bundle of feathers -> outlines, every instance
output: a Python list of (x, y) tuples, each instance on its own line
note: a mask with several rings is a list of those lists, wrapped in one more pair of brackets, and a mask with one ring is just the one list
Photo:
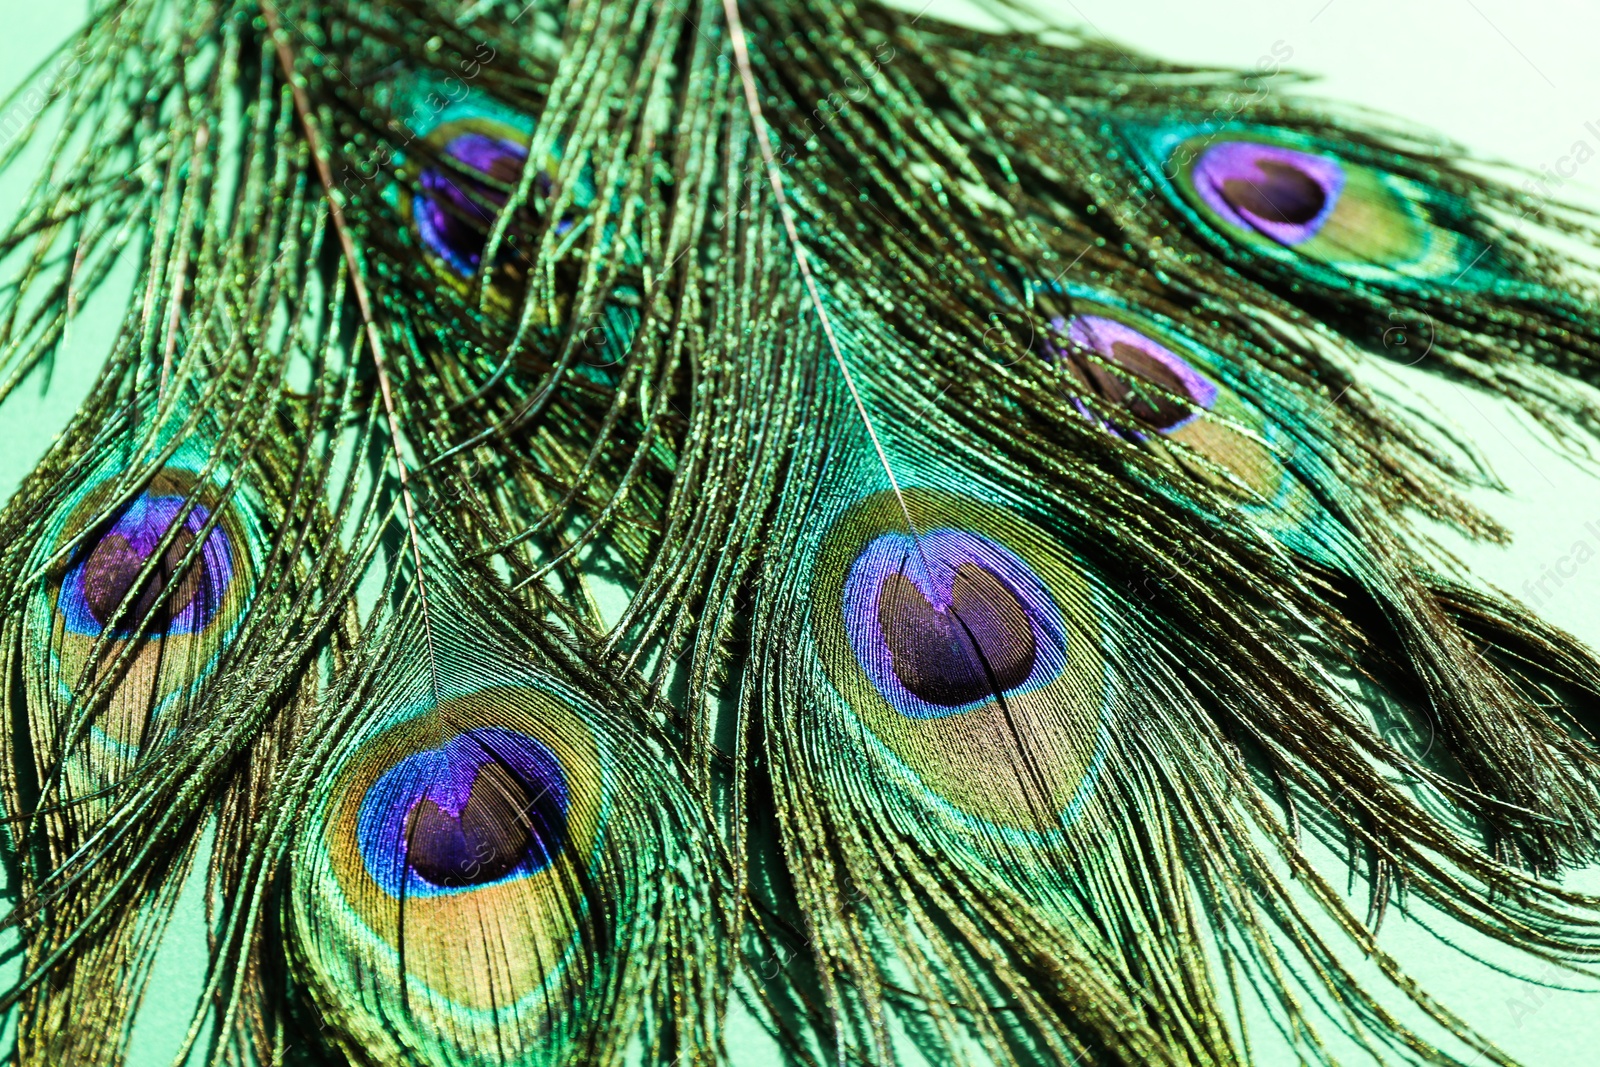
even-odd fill
[[(0, 165), (45, 164), (0, 245), (0, 401), (47, 370), (87, 300), (122, 270), (137, 274), (119, 329), (83, 405), (0, 515), (0, 796), (21, 968), (0, 999), (16, 1016), (18, 1064), (119, 1065), (181, 887), (201, 880), (209, 966), (179, 1058), (206, 1064), (577, 1065), (730, 1063), (729, 1017), (754, 1018), (794, 1063), (1206, 1065), (1256, 1061), (1245, 1020), (1266, 1013), (1299, 1063), (1332, 1063), (1338, 1041), (1384, 1063), (1513, 1063), (1405, 973), (1378, 937), (1386, 909), (1410, 898), (1511, 947), (1525, 964), (1591, 973), (1600, 961), (1600, 904), (1559, 879), (1600, 851), (1600, 658), (1466, 571), (1427, 535), (1440, 524), (1487, 541), (1506, 534), (1463, 495), (1487, 475), (1439, 422), (1366, 384), (1399, 330), (1427, 329), (1403, 361), (1518, 404), (1580, 454), (1600, 429), (1600, 294), (1575, 249), (1600, 245), (1592, 219), (1499, 184), (1414, 132), (1312, 107), (1252, 73), (1189, 69), (1064, 34), (984, 34), (854, 0), (110, 0), (32, 87), (55, 95)], [(1306, 859), (1309, 842), (1336, 848), (1365, 889), (1353, 897)], [(1433, 746), (1413, 752), (1393, 723), (1424, 724)]]

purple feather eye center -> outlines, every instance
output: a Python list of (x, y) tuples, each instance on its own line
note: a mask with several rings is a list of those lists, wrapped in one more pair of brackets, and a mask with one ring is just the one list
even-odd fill
[[(115, 616), (118, 635), (126, 637), (147, 617), (142, 633), (146, 638), (203, 631), (220, 609), (233, 572), (232, 547), (221, 526), (213, 526), (197, 558), (180, 574), (180, 569), (211, 515), (201, 504), (193, 505), (164, 549), (160, 545), (184, 509), (183, 496), (153, 496), (146, 493), (129, 505), (91, 544), (65, 577), (59, 599), (65, 627), (74, 633), (99, 634)], [(160, 556), (141, 583), (140, 576), (160, 548)]]
[(905, 533), (882, 534), (863, 549), (846, 580), (842, 608), (851, 646), (868, 677), (892, 707), (911, 718), (937, 717), (1048, 683), (1055, 674), (1065, 646), (1059, 613), (1047, 590), (1026, 563), (991, 539), (964, 530), (942, 529), (923, 534), (915, 542)]
[(1123, 322), (1103, 316), (1079, 315), (1066, 324), (1058, 320), (1052, 325), (1071, 342), (1062, 353), (1068, 370), (1081, 388), (1107, 403), (1121, 407), (1141, 422), (1160, 432), (1171, 432), (1191, 422), (1215, 403), (1218, 388), (1168, 347)]
[(949, 603), (936, 608), (916, 583), (899, 573), (888, 575), (880, 589), (877, 612), (895, 675), (912, 694), (932, 704), (951, 708), (1005, 692), (1021, 684), (1031, 672), (1036, 658), (1033, 634), (1020, 601), (997, 576), (977, 563), (958, 563), (949, 590)]
[[(496, 212), (509, 198), (499, 188), (472, 180), (444, 168), (428, 167), (420, 175), (421, 192), (414, 199), (414, 213), (422, 240), (461, 274), (471, 274), (478, 268)], [(512, 141), (469, 131), (454, 138), (444, 146), (444, 153), (466, 168), (481, 173), (498, 185), (516, 185), (529, 158), (527, 148)], [(539, 180), (549, 182), (542, 173)]]
[(558, 758), (541, 742), (511, 730), (480, 728), (461, 733), (439, 746), (402, 760), (374, 783), (362, 801), (358, 834), (367, 868), (379, 885), (394, 895), (422, 895), (489, 884), (520, 873), (536, 873), (552, 862), (565, 840), (569, 792)]
[(1333, 212), (1345, 182), (1343, 166), (1332, 158), (1274, 145), (1232, 140), (1209, 147), (1194, 165), (1193, 182), (1199, 195), (1213, 211), (1231, 223), (1252, 229), (1288, 247), (1314, 238)]

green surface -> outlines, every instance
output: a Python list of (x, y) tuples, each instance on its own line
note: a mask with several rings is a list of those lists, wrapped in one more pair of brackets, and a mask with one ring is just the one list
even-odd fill
[[(1600, 141), (1600, 72), (1589, 53), (1600, 16), (1593, 8), (1551, 3), (1534, 13), (1492, 0), (1444, 0), (1407, 7), (1370, 0), (1234, 1), (1221, 6), (1150, 0), (1134, 5), (1103, 0), (1055, 0), (1057, 15), (1173, 58), (1254, 67), (1260, 56), (1292, 51), (1290, 66), (1329, 75), (1321, 90), (1334, 97), (1387, 110), (1442, 130), (1491, 156), (1548, 171), (1547, 189), (1596, 202), (1583, 183), (1600, 184), (1600, 170), (1578, 147)], [(1510, 493), (1475, 493), (1476, 501), (1517, 535), (1511, 549), (1451, 543), (1478, 576), (1518, 595), (1555, 623), (1600, 646), (1600, 474), (1563, 454), (1508, 405), (1415, 372), (1401, 372), (1397, 389), (1436, 407), (1489, 459)], [(1392, 912), (1380, 940), (1430, 992), (1531, 1066), (1578, 1064), (1600, 1060), (1600, 996), (1549, 989), (1560, 977), (1540, 966), (1523, 978), (1497, 970), (1494, 961), (1526, 969), (1527, 964), (1445, 919)], [(78, 403), (119, 320), (124, 292), (115, 285), (85, 308), (49, 375), (38, 374), (0, 410), (0, 499), (9, 495)], [(130, 1065), (167, 1064), (190, 1019), (206, 961), (198, 881), (188, 886), (133, 1033)], [(86, 14), (83, 0), (52, 4), (4, 0), (5, 32), (0, 35), (0, 88), (20, 81)], [(736, 1065), (771, 1062), (774, 1048), (751, 1020), (734, 1011), (728, 1045)], [(1253, 1020), (1252, 1042), (1263, 1063), (1292, 1062), (1264, 1018)], [(13, 206), (32, 174), (25, 161), (0, 181), (0, 205)], [(26, 95), (0, 115), (0, 139), (37, 107)], [(1600, 866), (1568, 878), (1569, 884), (1600, 893)], [(1342, 866), (1334, 856), (1313, 852), (1317, 865), (1342, 884)], [(955, 18), (961, 9), (947, 0), (935, 0), (928, 13)], [(1486, 953), (1487, 963), (1446, 946), (1446, 940)], [(132, 281), (131, 263), (116, 278)], [(16, 974), (13, 959), (0, 977)]]

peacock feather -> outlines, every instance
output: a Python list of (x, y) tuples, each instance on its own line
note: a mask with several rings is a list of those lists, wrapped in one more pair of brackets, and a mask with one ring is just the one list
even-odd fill
[[(18, 1064), (127, 1064), (165, 937), (187, 918), (203, 928), (205, 966), (176, 1062), (416, 1065), (743, 1063), (750, 1032), (791, 1062), (1185, 1065), (1273, 1062), (1253, 1035), (1264, 1018), (1297, 1063), (1515, 1063), (1402, 965), (1381, 934), (1390, 908), (1419, 909), (1472, 929), (1520, 969), (1590, 983), (1600, 965), (1600, 900), (1562, 881), (1600, 850), (1600, 658), (1456, 561), (1435, 536), (1508, 537), (1467, 495), (1489, 480), (1474, 449), (1377, 381), (1391, 330), (1429, 324), (1420, 369), (1519, 406), (1582, 456), (1600, 427), (1600, 308), (1583, 258), (1600, 234), (1576, 209), (1540, 208), (1422, 136), (1320, 108), (1231, 72), (1185, 68), (1060, 31), (983, 33), (867, 3), (728, 0), (441, 3), (437, 0), (120, 0), (100, 7), (39, 83), (53, 104), (0, 166), (44, 165), (0, 244), (0, 403), (48, 371), (91, 300), (127, 300), (83, 405), (0, 515), (6, 727), (0, 782), (19, 969), (0, 997), (15, 1019)], [(1395, 723), (1427, 729), (1426, 752), (1401, 744)], [(1331, 849), (1357, 895), (1313, 859)]]
[[(293, 813), (292, 874), (282, 918), (290, 959), (332, 1041), (354, 1059), (420, 1055), (433, 1062), (617, 1062), (653, 1006), (656, 1027), (672, 1016), (695, 1038), (694, 1005), (710, 1014), (710, 997), (701, 987), (722, 953), (708, 938), (716, 874), (708, 825), (673, 756), (635, 720), (610, 723), (602, 705), (513, 659), (492, 660), (465, 618), (441, 618), (435, 655), (392, 644), (375, 666), (366, 702), (341, 711), (339, 728), (328, 730)], [(678, 960), (660, 960), (652, 950), (664, 941), (678, 948)]]

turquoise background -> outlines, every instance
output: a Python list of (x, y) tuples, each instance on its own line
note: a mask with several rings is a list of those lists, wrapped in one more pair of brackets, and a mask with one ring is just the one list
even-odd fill
[[(1579, 163), (1581, 145), (1600, 152), (1600, 68), (1593, 55), (1600, 10), (1575, 2), (1516, 3), (1511, 0), (1428, 0), (1404, 5), (1376, 0), (1238, 0), (1205, 4), (1167, 0), (1059, 0), (1048, 5), (1059, 21), (1085, 26), (1164, 57), (1247, 68), (1289, 49), (1288, 68), (1327, 75), (1312, 92), (1398, 114), (1466, 143), (1484, 157), (1518, 165), (1556, 194), (1599, 205), (1600, 157)], [(1464, 544), (1440, 533), (1480, 577), (1524, 598), (1549, 620), (1600, 646), (1600, 470), (1558, 450), (1524, 415), (1501, 402), (1414, 371), (1397, 370), (1395, 389), (1440, 411), (1489, 458), (1509, 493), (1476, 492), (1474, 500), (1516, 533), (1511, 548)], [(1600, 1062), (1600, 997), (1550, 988), (1558, 973), (1525, 962), (1438, 915), (1392, 912), (1381, 933), (1381, 944), (1435, 995), (1526, 1063), (1539, 1067)], [(0, 500), (10, 495), (78, 404), (116, 327), (133, 273), (126, 263), (107, 291), (86, 305), (57, 361), (47, 389), (38, 374), (0, 410)], [(130, 1065), (166, 1065), (190, 1017), (206, 963), (198, 881), (193, 881), (160, 956), (134, 1032)], [(84, 0), (50, 3), (0, 0), (0, 90), (16, 85), (87, 14)], [(730, 1017), (729, 1050), (736, 1065), (776, 1062), (775, 1049), (750, 1019), (737, 1010)], [(1262, 1017), (1252, 1022), (1252, 1041), (1264, 1064), (1295, 1062)], [(15, 205), (34, 171), (27, 158), (0, 179), (0, 213)], [(991, 25), (992, 19), (955, 0), (934, 0), (927, 14)], [(1339, 885), (1345, 879), (1339, 858), (1313, 850), (1313, 861)], [(1568, 877), (1570, 885), (1600, 893), (1599, 866)], [(1481, 960), (1445, 945), (1445, 939), (1485, 957)], [(924, 10), (920, 0), (901, 0), (910, 11)], [(0, 974), (0, 981), (16, 973), (14, 960)]]

